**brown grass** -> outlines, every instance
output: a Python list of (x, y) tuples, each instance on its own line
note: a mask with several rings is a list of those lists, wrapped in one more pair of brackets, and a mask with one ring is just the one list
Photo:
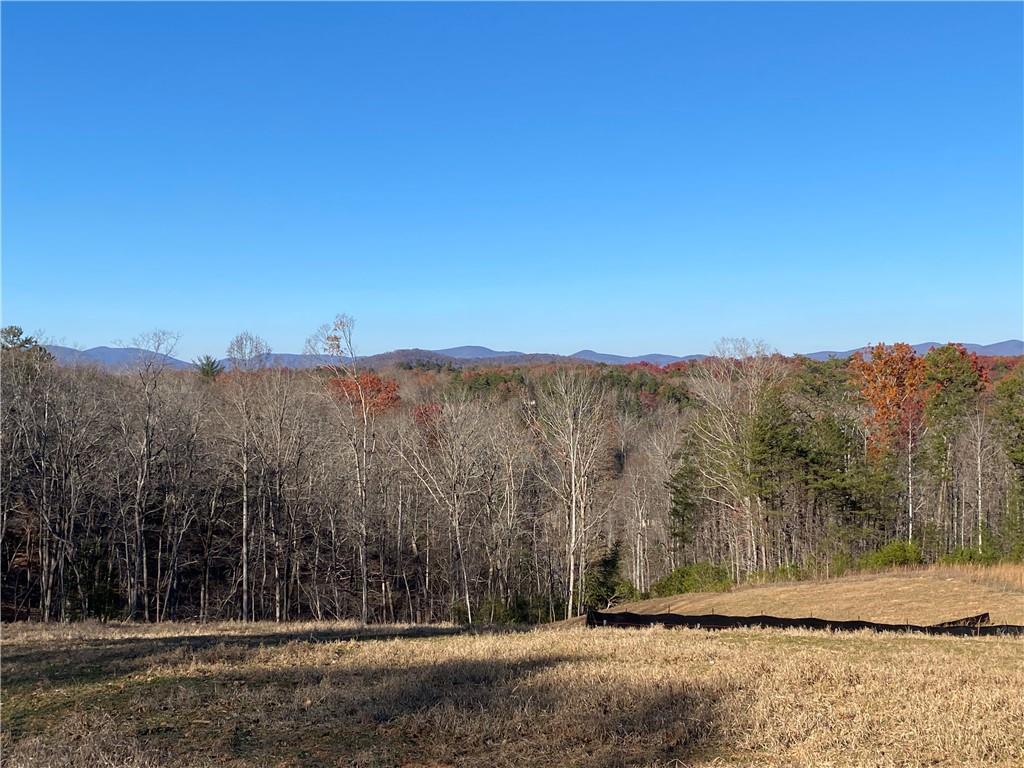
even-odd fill
[[(77, 768), (81, 766), (94, 766), (98, 768), (158, 768), (161, 764), (157, 756), (147, 751), (133, 734), (120, 727), (111, 715), (105, 713), (91, 714), (75, 711), (61, 723), (59, 739), (55, 739), (52, 733), (40, 733), (27, 737), (8, 750), (6, 740), (4, 744), (6, 759), (2, 764), (24, 768)], [(195, 763), (197, 768), (203, 763)]]
[(616, 609), (642, 613), (674, 612), (694, 614), (713, 613), (736, 615), (767, 614), (794, 618), (808, 616), (838, 620), (860, 619), (884, 622), (929, 624), (989, 611), (993, 623), (1024, 624), (1024, 564), (1003, 564), (995, 566), (956, 565), (894, 570), (872, 574), (862, 574), (827, 580), (744, 586), (722, 593), (692, 593), (648, 600), (621, 606)]
[(1019, 640), (763, 631), (618, 630), (614, 629), (462, 634), (451, 628), (360, 628), (349, 625), (108, 626), (89, 624), (66, 628), (3, 628), (4, 765), (452, 766), (776, 765), (780, 766), (1019, 765), (1024, 761), (1024, 644)]

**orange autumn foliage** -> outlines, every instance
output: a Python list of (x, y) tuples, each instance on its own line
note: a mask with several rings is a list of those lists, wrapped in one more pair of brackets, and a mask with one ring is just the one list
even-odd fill
[(902, 445), (904, 438), (913, 431), (923, 405), (921, 388), (924, 378), (924, 362), (909, 344), (899, 343), (889, 346), (880, 343), (870, 348), (869, 357), (859, 352), (854, 355), (850, 365), (856, 377), (862, 395), (872, 408), (866, 420), (869, 431), (869, 448), (877, 453)]
[(336, 399), (349, 405), (354, 412), (358, 412), (364, 403), (369, 414), (376, 415), (387, 411), (396, 406), (400, 401), (397, 382), (391, 379), (384, 379), (371, 371), (359, 372), (354, 378), (333, 378), (328, 383), (329, 390)]

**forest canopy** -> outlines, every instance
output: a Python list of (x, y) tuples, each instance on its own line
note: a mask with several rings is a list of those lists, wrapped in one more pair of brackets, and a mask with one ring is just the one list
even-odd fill
[(232, 342), (225, 365), (206, 357), (188, 371), (170, 369), (162, 356), (171, 337), (157, 333), (146, 341), (154, 353), (126, 372), (59, 366), (36, 340), (9, 326), (2, 333), (2, 602), (4, 619), (68, 620), (88, 617), (162, 620), (353, 618), (365, 621), (543, 621), (577, 615), (591, 605), (743, 580), (835, 575), (852, 568), (944, 560), (990, 561), (1024, 556), (1024, 370), (1019, 358), (981, 358), (952, 343), (917, 356), (908, 345), (879, 345), (846, 361), (782, 357), (760, 344), (730, 339), (704, 360), (660, 366), (558, 365), (361, 369), (352, 354), (351, 319), (342, 316), (313, 336), (309, 347), (330, 362), (310, 371), (266, 367), (267, 344), (243, 332)]

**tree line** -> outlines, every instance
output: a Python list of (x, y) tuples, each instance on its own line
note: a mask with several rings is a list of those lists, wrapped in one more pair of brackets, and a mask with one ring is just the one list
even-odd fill
[(351, 319), (341, 316), (312, 335), (307, 348), (326, 362), (309, 372), (268, 367), (269, 346), (253, 333), (238, 334), (227, 351), (227, 367), (208, 357), (186, 372), (166, 365), (174, 336), (156, 331), (139, 343), (152, 353), (124, 372), (58, 365), (38, 342), (11, 326), (2, 333), (2, 466), (0, 470), (0, 574), (4, 618), (181, 620), (357, 619), (364, 622), (547, 621), (686, 582), (680, 568), (709, 568), (731, 580), (835, 575), (894, 546), (915, 560), (1020, 558), (1024, 552), (1024, 369), (1017, 358), (980, 358), (951, 343), (918, 357), (908, 345), (878, 345), (848, 361), (787, 358), (746, 340), (726, 340), (707, 359), (665, 366), (544, 365), (466, 369), (405, 365), (382, 371), (362, 369), (355, 354)]

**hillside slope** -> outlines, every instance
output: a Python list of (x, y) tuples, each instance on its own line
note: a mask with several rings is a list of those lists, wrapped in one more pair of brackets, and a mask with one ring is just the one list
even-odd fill
[(858, 575), (823, 581), (793, 582), (740, 587), (728, 592), (683, 594), (620, 605), (610, 610), (647, 614), (659, 613), (749, 615), (765, 614), (793, 618), (809, 616), (829, 619), (928, 624), (988, 612), (993, 623), (1024, 624), (1024, 565), (1004, 565), (989, 567), (936, 567)]

